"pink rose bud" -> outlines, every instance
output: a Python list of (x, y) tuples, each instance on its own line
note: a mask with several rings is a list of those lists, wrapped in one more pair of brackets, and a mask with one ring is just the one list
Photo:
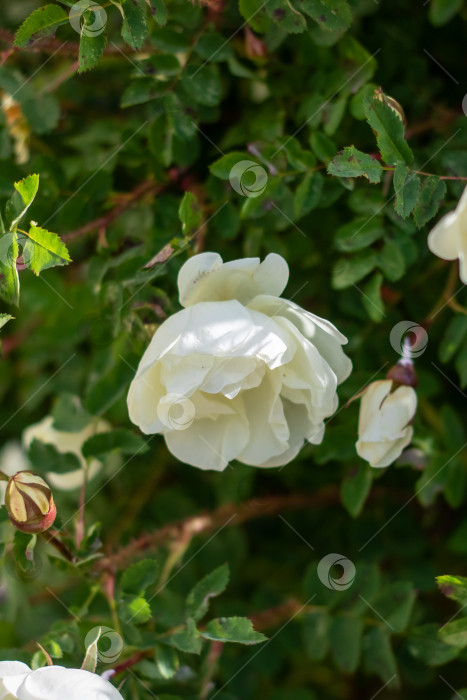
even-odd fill
[(26, 533), (40, 533), (50, 528), (56, 517), (56, 508), (51, 490), (45, 481), (39, 476), (30, 471), (21, 471), (10, 478), (7, 485), (5, 495), (5, 504), (11, 523), (19, 530)]

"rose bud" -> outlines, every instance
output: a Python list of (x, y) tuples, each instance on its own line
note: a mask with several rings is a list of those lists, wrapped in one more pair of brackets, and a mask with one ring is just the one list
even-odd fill
[(5, 495), (5, 504), (11, 523), (19, 530), (26, 533), (40, 533), (50, 528), (56, 517), (56, 508), (51, 490), (45, 481), (39, 476), (30, 471), (21, 471), (10, 478), (7, 485)]

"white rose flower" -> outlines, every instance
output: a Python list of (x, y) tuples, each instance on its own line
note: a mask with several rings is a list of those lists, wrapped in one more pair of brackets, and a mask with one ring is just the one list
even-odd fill
[(70, 669), (59, 666), (49, 666), (32, 671), (26, 664), (12, 661), (0, 661), (0, 700), (62, 700), (66, 697), (66, 700), (122, 700), (122, 696), (117, 689), (106, 680), (96, 674), (77, 669)]
[[(81, 452), (82, 446), (86, 440), (95, 434), (111, 430), (110, 424), (103, 420), (95, 420), (81, 430), (76, 432), (61, 431), (53, 428), (53, 416), (47, 416), (37, 423), (26, 428), (23, 434), (23, 443), (27, 451), (34, 439), (39, 440), (44, 443), (53, 445), (61, 453), (71, 452), (77, 456), (83, 468), (61, 474), (50, 472), (46, 473), (45, 478), (52, 487), (63, 490), (71, 490), (82, 486), (84, 471), (86, 467), (86, 461)], [(103, 463), (96, 459), (91, 459), (87, 468), (87, 481), (93, 479), (103, 467)]]
[(331, 323), (304, 310), (290, 301), (279, 298), (288, 281), (288, 265), (280, 255), (269, 254), (262, 264), (257, 257), (224, 263), (217, 253), (203, 253), (188, 260), (181, 268), (178, 279), (180, 302), (185, 308), (162, 323), (143, 356), (128, 394), (129, 417), (145, 434), (162, 433), (171, 452), (181, 461), (203, 469), (223, 470), (233, 458), (252, 466), (269, 467), (284, 465), (295, 457), (306, 441), (318, 445), (323, 439), (324, 419), (334, 413), (338, 404), (336, 388), (350, 373), (352, 364), (340, 346), (348, 341)]
[(428, 238), (428, 245), (431, 251), (437, 256), (445, 260), (452, 260), (459, 259), (459, 272), (461, 281), (467, 285), (467, 187), (466, 187), (455, 210), (450, 212), (443, 217), (430, 232)]
[(410, 423), (415, 415), (417, 404), (417, 398), (415, 390), (409, 386), (400, 386), (392, 393), (393, 381), (389, 379), (371, 383), (364, 391), (361, 400), (358, 432), (359, 438), (356, 444), (357, 453), (373, 467), (386, 467), (394, 461), (411, 441), (413, 434), (413, 429)]

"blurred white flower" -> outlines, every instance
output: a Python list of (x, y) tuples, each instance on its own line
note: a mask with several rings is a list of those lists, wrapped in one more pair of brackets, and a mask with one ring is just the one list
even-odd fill
[(400, 386), (392, 393), (393, 381), (389, 379), (371, 383), (362, 393), (358, 431), (359, 438), (356, 444), (357, 453), (373, 467), (387, 467), (399, 457), (403, 450), (411, 441), (413, 434), (413, 429), (410, 424), (415, 414), (417, 406), (417, 398), (415, 390), (409, 386)]
[(6, 700), (60, 700), (84, 700), (122, 700), (122, 696), (117, 689), (106, 680), (96, 674), (77, 669), (70, 669), (59, 666), (47, 666), (33, 671), (24, 663), (13, 661), (0, 661), (0, 698)]
[[(65, 490), (71, 490), (82, 486), (84, 471), (86, 467), (86, 461), (81, 453), (82, 444), (94, 434), (110, 431), (111, 425), (104, 420), (95, 420), (81, 430), (76, 432), (61, 431), (53, 428), (53, 416), (47, 416), (37, 423), (30, 426), (23, 432), (23, 443), (26, 450), (30, 447), (32, 441), (36, 439), (46, 444), (51, 444), (61, 453), (75, 453), (83, 468), (60, 474), (48, 471), (45, 475), (47, 482), (54, 488)], [(103, 467), (103, 463), (96, 459), (91, 459), (87, 468), (87, 481), (93, 479)]]
[(428, 238), (428, 245), (431, 251), (437, 256), (445, 260), (452, 260), (459, 259), (459, 272), (461, 281), (467, 285), (467, 188), (466, 186), (455, 210), (451, 211), (442, 218), (430, 232)]
[(224, 263), (217, 253), (203, 253), (188, 260), (181, 268), (178, 279), (180, 302), (186, 308), (170, 317), (158, 328), (142, 358), (128, 394), (129, 417), (145, 434), (164, 433), (169, 450), (181, 461), (203, 469), (223, 470), (233, 458), (252, 466), (269, 467), (284, 465), (295, 457), (306, 441), (319, 445), (324, 435), (324, 419), (334, 413), (338, 404), (336, 388), (351, 372), (351, 362), (340, 347), (348, 341), (331, 323), (302, 309), (291, 301), (279, 298), (288, 281), (288, 265), (280, 255), (269, 254), (262, 264), (257, 257)]

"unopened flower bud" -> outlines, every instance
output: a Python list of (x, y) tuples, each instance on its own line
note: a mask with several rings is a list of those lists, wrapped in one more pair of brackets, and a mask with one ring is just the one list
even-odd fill
[(386, 375), (386, 379), (391, 379), (398, 385), (416, 388), (418, 384), (418, 379), (413, 362), (402, 359), (390, 368)]
[(5, 497), (5, 505), (11, 522), (18, 530), (28, 533), (40, 533), (50, 528), (56, 517), (56, 508), (51, 489), (41, 477), (30, 471), (21, 471), (10, 478), (6, 488)]

